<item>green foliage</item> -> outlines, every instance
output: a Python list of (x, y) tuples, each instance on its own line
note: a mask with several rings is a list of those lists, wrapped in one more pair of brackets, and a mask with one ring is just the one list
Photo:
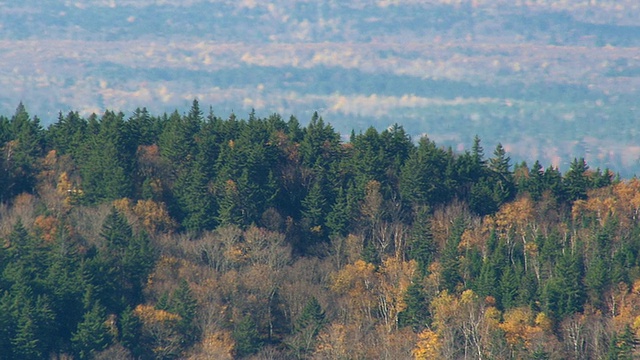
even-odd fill
[(82, 176), (82, 188), (85, 194), (85, 199), (91, 203), (96, 203), (131, 196), (133, 188), (133, 181), (134, 162), (136, 147), (131, 138), (124, 119), (124, 114), (106, 111), (99, 122), (93, 124), (97, 129), (92, 132), (91, 128), (82, 148), (82, 152), (78, 154), (78, 162)]
[(298, 358), (304, 358), (304, 355), (313, 351), (316, 345), (316, 338), (325, 325), (325, 314), (321, 306), (315, 297), (311, 297), (305, 306), (297, 319), (293, 330), (294, 336), (290, 346)]
[(399, 315), (399, 326), (403, 327), (410, 326), (415, 332), (419, 332), (430, 324), (429, 304), (425, 295), (423, 286), (418, 281), (414, 281), (408, 287), (404, 296), (404, 300), (406, 307)]
[(233, 338), (235, 341), (235, 346), (234, 350), (237, 358), (244, 358), (259, 351), (262, 346), (263, 345), (255, 323), (251, 316), (246, 315), (237, 323), (233, 331)]
[[(640, 231), (634, 211), (619, 211), (617, 207), (636, 201), (634, 194), (612, 187), (594, 193), (587, 190), (612, 185), (611, 172), (589, 172), (584, 159), (576, 160), (564, 176), (555, 167), (516, 165), (512, 171), (506, 151), (500, 144), (488, 161), (477, 136), (470, 152), (459, 154), (440, 148), (426, 137), (413, 144), (400, 125), (353, 135), (349, 144), (340, 144), (339, 135), (316, 114), (305, 128), (293, 117), (286, 123), (276, 114), (262, 120), (252, 112), (247, 120), (216, 118), (211, 111), (205, 120), (196, 100), (188, 113), (153, 117), (143, 108), (128, 118), (112, 112), (84, 119), (72, 111), (45, 131), (20, 107), (13, 118), (0, 117), (2, 208), (4, 235), (14, 226), (0, 245), (0, 357), (11, 359), (58, 357), (90, 358), (116, 341), (135, 357), (198, 355), (198, 343), (205, 335), (198, 315), (215, 308), (215, 330), (231, 331), (237, 358), (252, 356), (266, 346), (299, 358), (309, 358), (318, 345), (343, 330), (377, 332), (389, 300), (406, 305), (397, 315), (397, 325), (418, 332), (432, 326), (428, 305), (442, 289), (455, 297), (471, 287), (478, 296), (477, 309), (525, 307), (551, 316), (555, 329), (538, 334), (546, 339), (563, 333), (564, 320), (587, 310), (610, 315), (613, 297), (618, 305), (636, 292), (620, 290), (636, 282), (640, 273)], [(300, 294), (326, 290), (346, 258), (353, 262), (359, 257), (375, 265), (347, 296), (373, 296), (359, 303), (363, 313), (353, 317), (348, 300), (326, 313), (314, 297), (301, 310), (296, 287), (309, 286)], [(243, 230), (258, 224), (283, 233), (287, 257), (267, 246), (258, 255), (249, 252)], [(190, 231), (188, 240), (156, 230), (142, 231), (155, 216), (168, 222), (166, 214), (141, 212), (133, 205), (139, 199), (153, 199), (179, 223), (178, 232)], [(132, 197), (126, 216), (112, 208), (101, 228), (81, 217), (94, 205), (124, 196)], [(78, 180), (90, 207), (67, 204), (56, 183), (62, 170)], [(387, 286), (401, 277), (386, 267), (391, 256), (405, 267), (413, 259), (418, 266), (409, 288), (392, 296)], [(628, 358), (636, 345), (632, 333), (616, 333), (610, 349), (611, 358)], [(138, 313), (148, 293), (169, 320), (156, 322)], [(213, 287), (170, 282), (194, 268), (196, 278), (216, 275)], [(527, 356), (535, 358), (563, 358), (549, 348), (528, 348)], [(24, 175), (30, 191), (36, 195), (16, 198), (16, 181)], [(40, 167), (46, 149), (58, 152), (57, 165)], [(333, 327), (338, 316), (346, 321), (367, 318), (367, 325)], [(239, 237), (229, 240), (217, 226), (238, 225)], [(504, 346), (505, 333), (491, 330), (491, 348)], [(204, 258), (219, 258), (233, 272), (209, 267)], [(517, 196), (531, 208), (514, 211), (506, 205)], [(452, 343), (470, 334), (455, 328)], [(153, 277), (158, 253), (167, 257)], [(11, 222), (20, 214), (34, 223)], [(579, 202), (573, 213), (570, 202), (582, 199), (594, 202)], [(328, 238), (342, 240), (332, 250)], [(166, 343), (172, 345), (159, 352), (154, 348)], [(604, 197), (627, 194), (612, 202)], [(295, 268), (296, 261), (305, 261), (303, 270)], [(20, 148), (21, 142), (34, 145), (33, 149)], [(232, 323), (242, 311), (251, 313)], [(289, 246), (295, 249), (291, 268)], [(491, 350), (489, 357), (507, 353)], [(329, 265), (329, 256), (342, 257)], [(332, 291), (321, 295), (332, 301)], [(224, 334), (212, 340), (224, 342)]]
[(419, 272), (424, 276), (428, 273), (429, 266), (436, 257), (437, 247), (434, 241), (431, 229), (431, 222), (430, 215), (427, 208), (423, 207), (418, 209), (408, 241), (408, 250), (407, 252), (409, 259), (417, 260)]
[(187, 281), (182, 280), (179, 286), (173, 293), (171, 299), (171, 303), (168, 310), (180, 316), (178, 327), (179, 332), (183, 335), (187, 346), (192, 344), (199, 339), (200, 336), (196, 322), (195, 323), (198, 304), (192, 293)]
[(74, 352), (79, 359), (88, 359), (92, 358), (94, 354), (106, 348), (111, 343), (112, 339), (106, 324), (105, 308), (98, 303), (94, 303), (91, 307), (83, 316), (83, 320), (78, 324), (78, 328), (71, 337)]
[(451, 293), (456, 292), (457, 287), (462, 279), (460, 272), (460, 261), (458, 251), (458, 245), (460, 244), (461, 238), (466, 226), (463, 218), (459, 217), (455, 219), (455, 220), (450, 234), (441, 255), (441, 262), (442, 266), (441, 277), (442, 286)]
[(446, 185), (445, 171), (447, 167), (449, 154), (443, 150), (438, 148), (434, 142), (430, 141), (426, 136), (419, 140), (418, 148), (411, 153), (402, 168), (400, 176), (400, 192), (404, 200), (419, 206), (427, 205), (432, 207), (445, 202), (451, 198), (451, 190)]
[(563, 179), (563, 183), (565, 188), (566, 200), (571, 201), (586, 199), (587, 191), (590, 187), (590, 182), (587, 176), (586, 172), (589, 168), (583, 158), (577, 159), (574, 158), (570, 166), (570, 168)]
[(128, 349), (136, 356), (142, 355), (141, 332), (142, 324), (139, 318), (134, 313), (130, 307), (127, 307), (121, 314), (119, 319), (118, 326), (119, 341), (124, 347)]

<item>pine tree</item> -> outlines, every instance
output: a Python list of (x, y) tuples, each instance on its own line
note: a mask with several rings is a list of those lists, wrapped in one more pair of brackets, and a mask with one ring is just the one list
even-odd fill
[(293, 331), (294, 333), (294, 337), (293, 342), (289, 345), (292, 347), (298, 358), (304, 358), (304, 354), (308, 353), (315, 349), (316, 339), (317, 336), (325, 325), (325, 314), (321, 306), (315, 297), (312, 297), (307, 303), (296, 321)]
[(563, 180), (563, 184), (568, 201), (573, 201), (581, 199), (586, 199), (590, 181), (586, 173), (589, 168), (583, 158), (577, 159), (574, 158)]
[(504, 271), (500, 280), (500, 291), (501, 295), (500, 297), (502, 308), (506, 310), (516, 306), (517, 302), (516, 303), (518, 293), (519, 283), (520, 283), (518, 278), (511, 266), (507, 266)]
[(13, 351), (14, 355), (17, 359), (34, 360), (40, 359), (44, 356), (41, 351), (41, 339), (38, 339), (36, 332), (36, 326), (32, 317), (31, 313), (25, 305), (21, 314), (18, 319), (15, 337), (12, 339)]
[(126, 348), (129, 349), (134, 356), (141, 356), (143, 350), (141, 344), (141, 332), (142, 324), (139, 318), (134, 313), (130, 307), (127, 307), (121, 314), (118, 322), (119, 338), (120, 343)]
[(502, 144), (498, 143), (494, 152), (494, 157), (489, 160), (489, 168), (506, 180), (509, 180), (512, 174), (510, 168), (510, 157), (506, 155), (506, 152)]
[(404, 296), (404, 300), (406, 307), (399, 315), (399, 325), (402, 327), (407, 326), (411, 326), (414, 332), (419, 332), (429, 325), (429, 321), (430, 315), (428, 307), (429, 304), (426, 298), (423, 287), (419, 281), (413, 281), (408, 287)]
[(322, 183), (323, 179), (315, 179), (307, 195), (302, 202), (302, 212), (305, 229), (310, 235), (311, 243), (304, 244), (304, 247), (309, 246), (321, 239), (324, 239), (325, 231), (324, 227), (327, 203)]
[(169, 311), (180, 316), (180, 319), (178, 323), (178, 328), (180, 332), (184, 337), (186, 345), (189, 346), (198, 340), (199, 336), (198, 328), (195, 322), (197, 310), (197, 302), (188, 284), (185, 280), (182, 280), (179, 286), (172, 295)]
[(133, 189), (133, 175), (136, 147), (132, 142), (122, 113), (114, 113), (108, 110), (102, 117), (99, 123), (99, 131), (95, 134), (89, 134), (83, 146), (78, 160), (82, 177), (82, 187), (88, 202), (95, 203), (131, 196)]
[(188, 230), (197, 233), (203, 230), (211, 230), (215, 225), (215, 206), (213, 198), (209, 191), (209, 180), (205, 173), (204, 164), (204, 160), (199, 154), (196, 160), (189, 169), (185, 170), (177, 184), (183, 184), (179, 188), (177, 185), (175, 189), (182, 212), (185, 216), (181, 224)]
[(460, 272), (460, 263), (458, 250), (458, 246), (461, 240), (461, 237), (465, 229), (465, 223), (463, 218), (459, 217), (454, 221), (448, 238), (442, 253), (441, 260), (442, 267), (441, 276), (442, 287), (451, 293), (455, 293), (456, 289), (462, 278)]
[(72, 343), (74, 352), (79, 359), (88, 359), (92, 358), (94, 354), (106, 348), (111, 343), (111, 337), (109, 330), (105, 324), (106, 320), (105, 309), (98, 303), (94, 303), (88, 311), (83, 315), (83, 319), (78, 325), (77, 329), (72, 336)]
[(426, 276), (430, 265), (436, 256), (437, 247), (434, 241), (431, 229), (431, 221), (428, 208), (422, 207), (417, 210), (416, 218), (413, 224), (408, 241), (408, 252), (409, 259), (417, 260), (418, 268), (422, 276)]
[(255, 323), (251, 316), (246, 315), (236, 324), (232, 335), (235, 341), (234, 351), (237, 358), (244, 358), (257, 352), (263, 345)]
[(433, 207), (448, 200), (452, 195), (451, 189), (447, 187), (447, 182), (445, 178), (445, 174), (449, 161), (449, 155), (444, 150), (437, 148), (435, 143), (431, 141), (425, 136), (419, 142), (417, 149), (411, 153), (401, 170), (399, 187), (403, 200), (411, 203), (417, 206), (428, 206)]
[(348, 226), (350, 222), (351, 211), (348, 205), (347, 196), (346, 192), (340, 186), (335, 202), (331, 208), (331, 211), (327, 215), (327, 219), (326, 224), (330, 232), (330, 236), (346, 236), (348, 232)]

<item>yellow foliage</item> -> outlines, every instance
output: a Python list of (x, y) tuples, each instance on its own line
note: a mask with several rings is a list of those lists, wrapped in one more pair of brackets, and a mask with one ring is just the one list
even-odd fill
[[(506, 341), (511, 345), (523, 344), (527, 347), (531, 338), (542, 330), (538, 327), (532, 326), (533, 315), (530, 309), (525, 307), (518, 307), (520, 308), (509, 309), (504, 315), (504, 322), (498, 326), (505, 332)], [(545, 322), (545, 317), (539, 319), (541, 322)]]
[(139, 304), (134, 310), (134, 314), (144, 323), (147, 324), (151, 323), (168, 322), (177, 322), (182, 318), (178, 315), (164, 310), (159, 310), (150, 305)]
[(341, 270), (336, 273), (333, 277), (332, 289), (339, 293), (346, 292), (354, 294), (369, 290), (374, 286), (374, 278), (375, 266), (362, 260), (358, 260), (353, 264), (348, 264)]
[(406, 308), (406, 304), (404, 300), (404, 295), (412, 280), (417, 270), (417, 263), (413, 260), (407, 262), (401, 261), (394, 257), (389, 257), (383, 263), (378, 274), (379, 284), (379, 309), (381, 309), (389, 332), (397, 325), (398, 318), (398, 314)]
[(485, 311), (483, 316), (490, 328), (495, 329), (499, 327), (500, 323), (500, 319), (502, 315), (501, 311), (499, 310), (495, 307), (493, 306), (489, 306)]
[(460, 297), (460, 303), (463, 304), (473, 303), (473, 302), (477, 301), (478, 297), (476, 293), (472, 290), (468, 289), (464, 291), (463, 292)]
[(496, 214), (492, 218), (492, 222), (498, 234), (503, 237), (508, 235), (511, 230), (515, 230), (521, 236), (525, 235), (527, 227), (534, 221), (533, 201), (528, 197), (521, 197), (512, 202), (504, 204)]
[(553, 321), (543, 312), (541, 312), (536, 315), (535, 321), (535, 325), (545, 332), (551, 332), (553, 328)]
[(353, 264), (349, 264), (336, 273), (332, 274), (331, 280), (331, 288), (336, 294), (341, 295), (341, 299), (348, 308), (350, 315), (357, 319), (370, 318), (378, 304), (378, 278), (375, 273), (375, 265), (359, 260)]
[(126, 198), (122, 198), (120, 199), (114, 200), (112, 204), (120, 213), (124, 214), (130, 212), (131, 208), (132, 208), (131, 201), (130, 199)]
[(208, 358), (213, 358), (223, 360), (229, 359), (229, 360), (233, 359), (233, 353), (235, 344), (231, 334), (229, 331), (220, 331), (205, 337), (202, 341), (202, 355)]
[(414, 350), (413, 351), (414, 359), (419, 360), (423, 360), (440, 359), (440, 353), (441, 345), (439, 335), (429, 329), (426, 329), (418, 335), (419, 339)]
[(349, 358), (349, 349), (355, 344), (349, 344), (347, 340), (347, 330), (344, 325), (340, 324), (332, 323), (325, 331), (319, 334), (318, 339), (318, 344), (316, 348), (316, 354), (323, 355), (327, 358), (334, 359)]
[(113, 206), (120, 212), (129, 216), (132, 216), (137, 219), (145, 230), (151, 233), (160, 232), (171, 232), (177, 227), (177, 223), (171, 218), (165, 204), (161, 202), (156, 202), (152, 200), (138, 200), (134, 206), (129, 198), (121, 198), (113, 201)]
[(433, 323), (438, 331), (442, 331), (446, 327), (447, 327), (452, 320), (457, 314), (459, 307), (458, 299), (453, 295), (449, 294), (447, 290), (444, 290), (431, 302), (431, 310), (433, 314)]
[(169, 232), (175, 229), (177, 226), (176, 222), (171, 218), (165, 204), (156, 202), (152, 200), (138, 200), (132, 211), (141, 222), (143, 227), (150, 232), (167, 231)]

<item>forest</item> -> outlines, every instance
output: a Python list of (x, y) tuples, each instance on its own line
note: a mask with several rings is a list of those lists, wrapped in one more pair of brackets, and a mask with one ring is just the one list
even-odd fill
[(487, 155), (478, 136), (463, 154), (438, 145), (426, 136), (413, 140), (400, 125), (351, 134), (347, 141), (316, 113), (303, 126), (295, 116), (284, 120), (278, 113), (261, 119), (252, 112), (243, 120), (232, 114), (223, 119), (194, 100), (189, 111), (155, 115), (141, 107), (129, 115), (111, 110), (85, 117), (71, 111), (46, 128), (20, 104), (13, 115), (0, 118), (0, 359), (636, 359), (640, 330), (640, 180), (622, 179), (609, 169), (591, 169), (582, 157), (574, 159), (566, 173), (540, 163), (513, 163), (501, 143)]

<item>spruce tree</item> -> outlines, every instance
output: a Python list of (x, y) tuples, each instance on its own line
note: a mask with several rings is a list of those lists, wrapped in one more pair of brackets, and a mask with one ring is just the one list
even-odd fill
[(74, 352), (79, 359), (91, 359), (95, 353), (105, 349), (111, 342), (111, 337), (109, 330), (105, 324), (106, 320), (105, 309), (100, 304), (96, 302), (91, 307), (83, 316), (83, 320), (78, 325), (77, 329), (72, 336), (72, 343)]
[(255, 323), (251, 316), (246, 315), (237, 323), (233, 331), (232, 336), (235, 341), (235, 345), (234, 349), (236, 357), (241, 359), (258, 352), (263, 345)]
[(427, 207), (422, 207), (417, 210), (416, 217), (407, 242), (408, 248), (407, 252), (409, 259), (413, 259), (417, 262), (419, 271), (422, 276), (426, 276), (430, 265), (435, 258), (437, 250), (437, 246), (434, 241), (431, 229), (431, 221), (429, 211)]

